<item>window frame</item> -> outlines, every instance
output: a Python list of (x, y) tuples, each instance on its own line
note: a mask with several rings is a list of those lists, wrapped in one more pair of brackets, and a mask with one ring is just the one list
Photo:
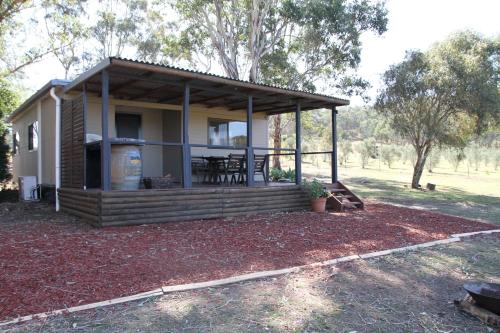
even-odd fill
[(20, 136), (18, 131), (15, 131), (12, 136), (13, 143), (12, 150), (13, 155), (15, 155), (19, 154), (20, 148)]
[[(208, 145), (217, 146), (231, 146), (239, 148), (245, 148), (246, 146), (246, 142), (248, 142), (248, 137), (246, 131), (245, 134), (245, 144), (241, 145), (234, 145), (230, 142), (231, 138), (229, 134), (230, 132), (230, 123), (232, 122), (243, 123), (247, 127), (248, 125), (246, 121), (233, 119), (215, 118), (208, 118), (207, 123), (207, 143)], [(210, 136), (210, 132), (211, 122), (226, 123), (227, 123), (227, 130), (226, 134), (227, 140), (227, 144), (220, 145), (213, 144)]]
[(142, 140), (143, 138), (143, 117), (142, 113), (124, 112), (115, 112), (115, 130), (116, 138), (123, 138), (118, 135), (118, 123), (117, 118), (120, 116), (135, 116), (139, 118), (138, 138), (125, 138), (127, 139), (138, 140)]
[[(38, 120), (35, 120), (35, 121), (28, 125), (28, 151), (37, 151), (40, 145), (38, 132), (39, 130)], [(36, 146), (35, 143), (35, 137), (36, 139)]]

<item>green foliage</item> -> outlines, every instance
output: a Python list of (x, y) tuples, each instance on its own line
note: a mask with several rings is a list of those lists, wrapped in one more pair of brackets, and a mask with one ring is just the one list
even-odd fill
[(0, 135), (0, 183), (7, 180), (10, 180), (12, 176), (9, 171), (9, 156), (10, 148), (9, 144), (6, 139), (7, 137), (7, 132), (5, 129)]
[(337, 88), (347, 93), (355, 93), (367, 86), (366, 82), (358, 77), (350, 75), (348, 69), (359, 66), (361, 49), (360, 36), (363, 31), (372, 31), (378, 34), (385, 32), (387, 24), (387, 13), (384, 2), (371, 3), (363, 0), (315, 1), (278, 0), (234, 1), (217, 0), (208, 2), (196, 0), (179, 0), (171, 2), (176, 10), (182, 23), (176, 24), (180, 31), (176, 38), (190, 40), (185, 45), (192, 48), (190, 54), (199, 53), (220, 63), (229, 77), (242, 79), (248, 77), (250, 81), (257, 81), (290, 87), (315, 90), (314, 82), (321, 78), (328, 81)]
[(487, 39), (470, 32), (462, 32), (451, 36), (446, 40), (436, 45), (426, 53), (415, 51), (408, 52), (404, 60), (400, 63), (392, 66), (383, 75), (384, 87), (377, 98), (375, 108), (389, 120), (392, 128), (403, 138), (409, 141), (415, 149), (417, 157), (411, 187), (417, 187), (427, 158), (433, 146), (444, 145), (463, 147), (474, 132), (479, 133), (498, 123), (500, 108), (500, 76), (498, 72), (498, 60), (500, 56), (500, 44), (496, 41)]
[(434, 172), (433, 171), (433, 168), (437, 166), (439, 164), (441, 157), (441, 152), (439, 149), (435, 148), (433, 148), (430, 153), (427, 160), (427, 168), (430, 173)]
[(19, 99), (17, 94), (8, 82), (0, 79), (0, 182), (10, 179), (11, 175), (9, 173), (9, 154), (10, 148), (9, 144), (6, 139), (8, 131), (4, 123), (4, 118), (13, 111), (18, 104), (19, 103)]
[(69, 78), (70, 71), (81, 62), (85, 59), (82, 55), (82, 51), (79, 49), (80, 43), (88, 38), (88, 28), (85, 27), (83, 19), (86, 15), (84, 7), (84, 1), (80, 0), (69, 0), (62, 2), (55, 0), (44, 0), (42, 4), (45, 10), (45, 26), (47, 33), (49, 42), (52, 52), (62, 65), (65, 71), (65, 79)]
[(313, 199), (326, 198), (330, 196), (330, 194), (319, 181), (318, 179), (314, 178), (310, 183), (306, 180), (304, 180), (303, 184), (309, 191), (309, 192), (311, 199)]
[(360, 156), (360, 161), (362, 168), (365, 168), (369, 162), (370, 158), (376, 158), (377, 154), (377, 148), (376, 144), (375, 139), (371, 138), (369, 138), (362, 141), (361, 145), (357, 146), (357, 151), (359, 152)]
[(493, 162), (495, 171), (497, 171), (500, 167), (500, 151), (496, 151), (493, 157)]
[(340, 153), (339, 158), (340, 164), (346, 166), (348, 162), (349, 156), (353, 151), (352, 145), (351, 141), (347, 140), (341, 140), (339, 144), (339, 151)]
[(271, 167), (269, 176), (272, 181), (281, 181), (285, 180), (293, 182), (295, 181), (295, 171), (290, 168), (288, 170), (284, 170), (277, 168), (272, 168)]
[(449, 149), (446, 155), (447, 160), (448, 160), (453, 167), (455, 172), (457, 171), (460, 164), (462, 162), (466, 159), (466, 156), (462, 148), (453, 148)]
[(392, 167), (391, 166), (395, 161), (401, 157), (401, 154), (398, 148), (392, 145), (383, 145), (380, 150), (380, 156), (383, 162), (387, 164), (390, 169)]
[(102, 58), (112, 56), (121, 56), (126, 46), (132, 45), (134, 40), (139, 37), (140, 27), (145, 24), (147, 15), (147, 1), (143, 0), (106, 0), (97, 12), (97, 19), (90, 29), (92, 37), (98, 42), (97, 57)]

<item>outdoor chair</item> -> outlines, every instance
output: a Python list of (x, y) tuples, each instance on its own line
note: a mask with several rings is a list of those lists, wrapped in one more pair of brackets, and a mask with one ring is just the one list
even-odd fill
[(239, 184), (244, 181), (244, 174), (245, 154), (230, 154), (229, 159), (226, 165), (224, 182), (227, 184), (229, 182), (231, 186), (233, 183)]
[(266, 168), (268, 160), (268, 155), (254, 155), (254, 175), (260, 174), (263, 176), (265, 184), (267, 185), (268, 183), (268, 178), (266, 174)]
[(209, 171), (209, 167), (207, 161), (202, 157), (192, 157), (191, 160), (192, 173), (193, 173), (198, 181), (199, 183), (199, 177), (203, 175), (202, 182), (205, 182), (207, 177), (208, 177)]

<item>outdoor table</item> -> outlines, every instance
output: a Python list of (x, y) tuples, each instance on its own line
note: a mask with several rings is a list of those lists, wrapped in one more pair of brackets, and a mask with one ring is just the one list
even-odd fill
[[(207, 157), (203, 157), (208, 163), (208, 182), (212, 184), (218, 184), (218, 177), (222, 174), (224, 174), (224, 170), (226, 161), (228, 160), (228, 156), (209, 156)], [(222, 170), (218, 167), (222, 165)]]

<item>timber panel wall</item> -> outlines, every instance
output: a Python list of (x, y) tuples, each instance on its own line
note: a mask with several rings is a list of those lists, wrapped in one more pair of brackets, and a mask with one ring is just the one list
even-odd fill
[(83, 188), (84, 184), (84, 128), (83, 95), (81, 95), (72, 100), (63, 100), (61, 111), (61, 186), (67, 188)]
[[(104, 226), (131, 225), (214, 218), (263, 213), (309, 209), (309, 201), (307, 193), (299, 186), (281, 186), (280, 187), (228, 188), (176, 189), (128, 191), (112, 191), (106, 192), (63, 189), (60, 194), (66, 193), (67, 200), (61, 199), (61, 206), (69, 208), (65, 211), (94, 221), (97, 215), (97, 225)], [(71, 191), (94, 193), (96, 199), (86, 198), (86, 205), (79, 208), (76, 193)]]
[(79, 189), (61, 188), (59, 191), (59, 199), (61, 210), (68, 213), (82, 218), (96, 226), (100, 226), (100, 211), (101, 191), (96, 191)]

